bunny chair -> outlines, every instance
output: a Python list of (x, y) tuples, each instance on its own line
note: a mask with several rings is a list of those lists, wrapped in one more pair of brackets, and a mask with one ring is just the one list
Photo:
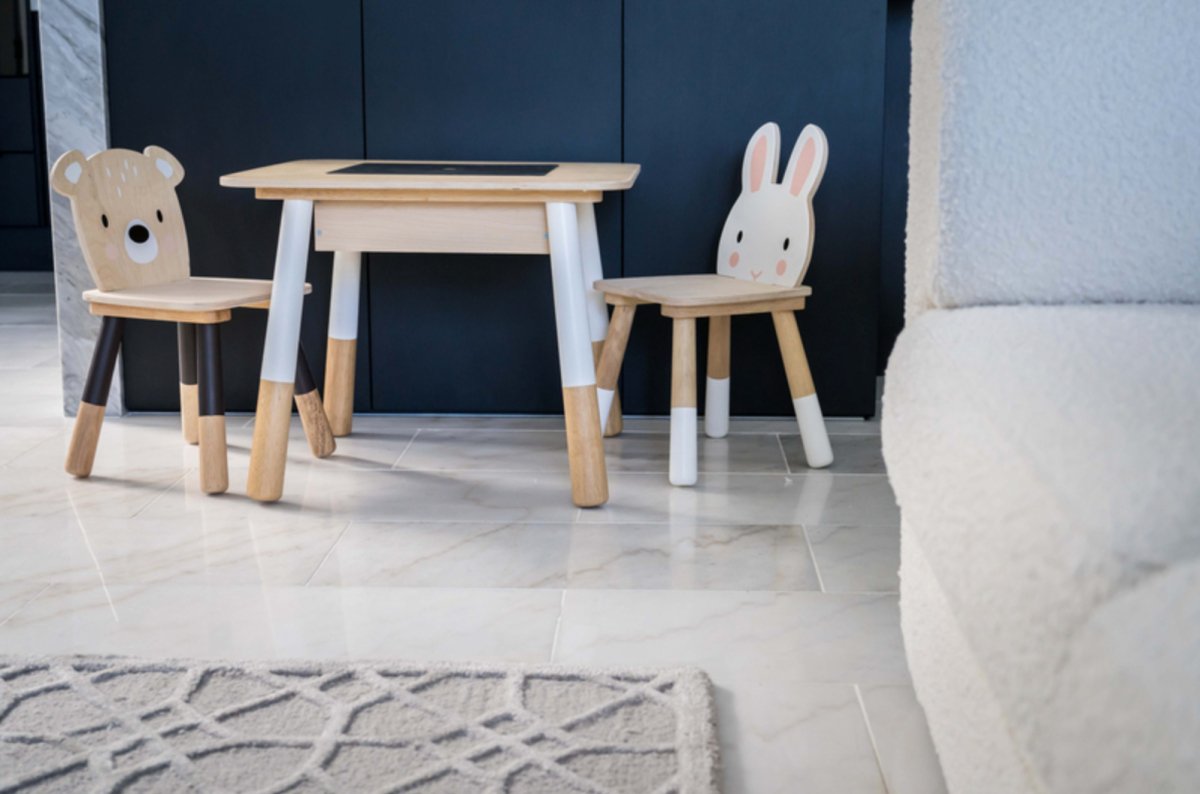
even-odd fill
[[(175, 189), (185, 174), (177, 159), (161, 147), (148, 146), (143, 153), (122, 149), (110, 149), (86, 158), (77, 149), (62, 154), (51, 171), (51, 185), (70, 200), (74, 223), (84, 256), (97, 288), (82, 293), (92, 314), (102, 317), (102, 325), (80, 403), (66, 461), (66, 472), (81, 478), (90, 475), (126, 319), (156, 320), (177, 323), (183, 436), (190, 443), (199, 443), (201, 489), (207, 493), (222, 493), (228, 488), (228, 479), (219, 328), (236, 308), (268, 308), (272, 284), (270, 280), (191, 277), (185, 224)], [(302, 351), (298, 359), (295, 399), (313, 454), (324, 458), (336, 447), (314, 382)]]
[(770, 313), (773, 319), (808, 465), (816, 469), (832, 464), (833, 456), (794, 313), (803, 307), (812, 290), (801, 283), (810, 261), (814, 236), (812, 200), (825, 170), (828, 148), (822, 129), (810, 124), (804, 128), (792, 152), (781, 183), (776, 184), (781, 136), (777, 125), (769, 122), (756, 131), (746, 149), (742, 170), (742, 191), (729, 213), (720, 239), (716, 274), (607, 279), (594, 285), (615, 308), (597, 370), (597, 384), (605, 400), (615, 389), (636, 307), (642, 304), (659, 304), (663, 315), (673, 319), (673, 343), (670, 445), (670, 482), (675, 485), (695, 485), (697, 473), (696, 317), (709, 317), (705, 429), (707, 436), (720, 439), (728, 432), (731, 316)]

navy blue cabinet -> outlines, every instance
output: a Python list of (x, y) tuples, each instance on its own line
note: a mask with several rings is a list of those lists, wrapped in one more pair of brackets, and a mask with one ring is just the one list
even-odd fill
[[(873, 413), (878, 321), (886, 4), (871, 0), (627, 0), (400, 3), (378, 0), (345, 3), (220, 1), (165, 6), (146, 0), (125, 0), (105, 6), (113, 144), (137, 148), (155, 142), (177, 153), (189, 172), (181, 188), (195, 273), (269, 276), (277, 233), (278, 205), (216, 185), (220, 173), (300, 157), (635, 161), (644, 173), (631, 193), (606, 199), (598, 213), (607, 276), (712, 271), (722, 217), (737, 194), (741, 152), (750, 133), (766, 119), (781, 123), (788, 148), (805, 122), (820, 123), (830, 139), (830, 164), (816, 202), (817, 242), (809, 280), (816, 294), (799, 320), (827, 415), (864, 415)], [(375, 255), (367, 256), (359, 346), (358, 411), (553, 412), (561, 411), (548, 267), (540, 256)], [(791, 406), (768, 319), (734, 321), (734, 413), (787, 415)], [(669, 328), (648, 310), (636, 323), (623, 379), (627, 413), (662, 413), (669, 397)], [(170, 329), (132, 328), (125, 390), (131, 409), (173, 409), (177, 403)], [(264, 318), (243, 312), (227, 345), (229, 408), (253, 409)], [(329, 256), (313, 254), (308, 276), (317, 288), (306, 304), (303, 337), (320, 370), (327, 315)]]
[[(178, 190), (187, 224), (193, 274), (271, 277), (280, 215), (280, 202), (255, 201), (252, 191), (219, 187), (222, 174), (282, 160), (325, 157), (359, 158), (364, 155), (360, 16), (358, 3), (214, 0), (165, 4), (152, 0), (123, 0), (104, 4), (111, 145), (139, 150), (150, 144), (162, 145), (178, 157), (187, 173)], [(178, 410), (174, 331), (163, 323), (130, 323), (126, 335), (125, 395), (128, 407), (135, 410)], [(227, 410), (254, 410), (265, 327), (265, 312), (239, 311), (223, 332)], [(321, 383), (332, 255), (313, 253), (307, 273), (315, 292), (306, 300), (303, 339)], [(359, 408), (368, 409), (370, 339), (360, 332)]]
[[(367, 0), (364, 9), (367, 154), (378, 158), (621, 161), (621, 0), (592, 0), (588, 2), (443, 0), (437, 3), (397, 3), (386, 0)], [(562, 412), (548, 260), (541, 256), (373, 255), (368, 258), (374, 366), (372, 399), (376, 410), (436, 412)], [(610, 197), (597, 209), (606, 274), (620, 275), (620, 197)]]

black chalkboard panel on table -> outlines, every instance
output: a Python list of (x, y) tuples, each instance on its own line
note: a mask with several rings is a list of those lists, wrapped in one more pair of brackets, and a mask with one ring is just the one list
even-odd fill
[(330, 171), (335, 174), (423, 175), (513, 176), (544, 176), (556, 168), (557, 164), (523, 163), (459, 163), (437, 162), (409, 162), (405, 163), (385, 162), (364, 162)]

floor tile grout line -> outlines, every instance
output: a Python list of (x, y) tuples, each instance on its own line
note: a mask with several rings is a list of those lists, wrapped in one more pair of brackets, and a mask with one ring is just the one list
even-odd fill
[(35, 594), (24, 600), (11, 612), (2, 620), (0, 620), (0, 629), (5, 625), (34, 601), (40, 597), (49, 589), (54, 585), (54, 582), (46, 582)]
[(564, 587), (561, 592), (558, 614), (556, 621), (550, 652), (549, 661), (554, 663), (557, 651), (565, 609), (565, 603), (568, 589)]
[(803, 534), (811, 561), (820, 587), (820, 592), (827, 593), (820, 569), (811, 540), (809, 536), (807, 525), (801, 524), (801, 530)]
[(301, 587), (307, 588), (320, 570), (332, 555), (334, 551), (340, 543), (350, 527), (355, 521), (349, 520), (343, 526), (332, 544), (320, 561), (307, 578)]
[(165, 494), (184, 480), (193, 471), (193, 467), (186, 467), (181, 474), (162, 488), (145, 504), (134, 512), (129, 518), (132, 519), (136, 518), (149, 508)]
[[(400, 459), (390, 467), (380, 463), (378, 468), (367, 466), (362, 469), (383, 471), (390, 470), (402, 472), (441, 472), (461, 474), (484, 474), (488, 475), (507, 474), (536, 474), (541, 475), (566, 474), (561, 468), (515, 469), (416, 467), (399, 468)], [(782, 471), (738, 471), (706, 470), (702, 468), (697, 473), (703, 475), (750, 477), (801, 477), (822, 474), (837, 477), (864, 477), (887, 478), (887, 473), (871, 472), (826, 472), (822, 470)], [(660, 470), (613, 470), (608, 472), (609, 478), (627, 476), (664, 476), (669, 472), (665, 468)]]
[(775, 436), (780, 453), (782, 457), (786, 473), (789, 475), (793, 475), (785, 448), (783, 446), (781, 434), (776, 433)]
[(389, 468), (389, 470), (398, 471), (402, 470), (397, 468), (400, 463), (424, 428), (418, 427), (413, 433), (412, 437), (408, 441), (404, 448), (396, 459)]
[(872, 727), (859, 684), (854, 684), (853, 688), (857, 699), (864, 725), (866, 729), (885, 794), (890, 794), (890, 787), (884, 770), (873, 727)]

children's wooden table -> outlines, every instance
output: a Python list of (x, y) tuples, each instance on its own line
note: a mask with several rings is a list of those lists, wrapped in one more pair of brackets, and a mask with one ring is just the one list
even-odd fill
[(573, 500), (580, 507), (598, 506), (607, 500), (607, 477), (603, 452), (601, 416), (608, 417), (613, 392), (597, 393), (593, 349), (605, 336), (608, 320), (604, 300), (592, 285), (603, 277), (593, 209), (605, 192), (630, 189), (640, 171), (637, 164), (565, 163), (468, 163), (388, 161), (304, 160), (278, 164), (222, 176), (222, 186), (255, 189), (257, 198), (283, 201), (247, 488), (249, 496), (260, 501), (276, 501), (282, 496), (310, 232), (315, 224), (315, 250), (335, 252), (324, 400), (336, 435), (350, 433), (361, 252), (548, 254), (550, 259)]

